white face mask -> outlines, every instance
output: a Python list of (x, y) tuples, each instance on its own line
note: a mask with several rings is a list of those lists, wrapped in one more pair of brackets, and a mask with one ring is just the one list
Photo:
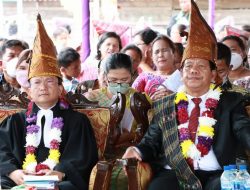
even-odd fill
[(237, 53), (233, 52), (232, 52), (231, 56), (231, 60), (230, 65), (232, 65), (232, 70), (236, 70), (237, 69), (242, 65), (243, 61), (243, 59), (241, 55)]
[(11, 77), (14, 78), (16, 77), (16, 67), (18, 60), (17, 56), (16, 58), (14, 58), (7, 62), (5, 64), (7, 74)]

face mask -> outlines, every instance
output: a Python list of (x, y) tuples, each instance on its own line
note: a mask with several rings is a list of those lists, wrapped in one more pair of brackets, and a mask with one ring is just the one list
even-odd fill
[(108, 83), (108, 88), (110, 92), (114, 95), (115, 95), (119, 92), (123, 94), (127, 94), (125, 93), (129, 90), (130, 86), (129, 84), (125, 83), (119, 83), (121, 84), (115, 83)]
[(230, 66), (231, 64), (232, 66), (232, 70), (236, 70), (237, 69), (242, 65), (243, 61), (242, 56), (240, 54), (236, 53), (232, 53), (231, 58)]
[(18, 60), (17, 56), (16, 58), (11, 59), (9, 62), (5, 63), (6, 71), (9, 76), (13, 78), (17, 77), (16, 76), (16, 67)]
[(20, 71), (16, 71), (16, 79), (20, 86), (24, 88), (29, 88), (30, 86), (30, 84), (28, 80), (28, 71), (26, 70), (18, 70)]

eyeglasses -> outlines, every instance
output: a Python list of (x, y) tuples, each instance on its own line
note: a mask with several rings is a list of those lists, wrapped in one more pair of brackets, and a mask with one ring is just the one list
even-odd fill
[(119, 80), (115, 79), (108, 79), (107, 77), (107, 81), (110, 85), (115, 86), (121, 85), (122, 86), (127, 86), (127, 84), (129, 84), (131, 80), (127, 78), (128, 79), (123, 79)]
[(129, 83), (113, 83), (108, 81), (109, 86), (114, 87), (119, 87), (117, 86), (126, 87), (130, 86)]

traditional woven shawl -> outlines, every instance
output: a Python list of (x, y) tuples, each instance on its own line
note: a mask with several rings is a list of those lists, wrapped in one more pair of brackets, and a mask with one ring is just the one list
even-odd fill
[(163, 142), (164, 150), (168, 165), (175, 171), (181, 187), (183, 189), (191, 189), (202, 190), (201, 184), (198, 178), (194, 174), (190, 168), (182, 154), (178, 134), (178, 130), (176, 118), (175, 103), (174, 104), (175, 94), (173, 94), (157, 101), (153, 103), (153, 106), (155, 114), (153, 120), (153, 122), (158, 124), (162, 131), (163, 137)]

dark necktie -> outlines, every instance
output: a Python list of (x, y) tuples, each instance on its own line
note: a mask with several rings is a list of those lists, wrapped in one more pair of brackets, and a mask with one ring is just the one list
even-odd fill
[(43, 135), (44, 131), (45, 119), (45, 115), (43, 115), (41, 119), (41, 140), (40, 144), (43, 145), (44, 145), (44, 133)]
[(194, 102), (195, 106), (191, 112), (189, 120), (189, 124), (188, 126), (190, 133), (191, 139), (194, 143), (195, 142), (196, 134), (199, 122), (198, 119), (200, 115), (200, 109), (199, 105), (201, 102), (201, 98), (193, 98), (192, 101)]
[(47, 155), (48, 157), (48, 151), (49, 149), (45, 147), (44, 140), (44, 130), (45, 120), (45, 116), (42, 116), (41, 121), (41, 140), (37, 150), (37, 158), (38, 162), (44, 161), (46, 158)]

